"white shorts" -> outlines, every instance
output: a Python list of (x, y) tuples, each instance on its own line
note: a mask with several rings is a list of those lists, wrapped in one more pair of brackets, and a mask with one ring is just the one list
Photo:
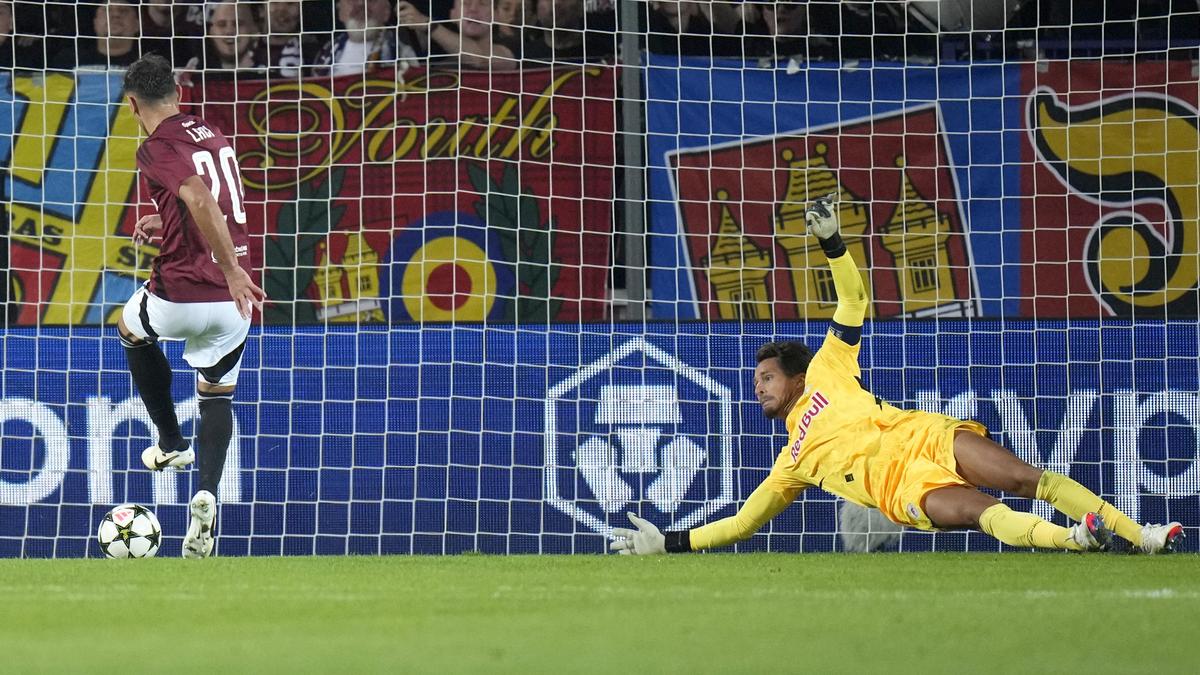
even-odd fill
[(250, 320), (242, 317), (233, 301), (188, 303), (177, 303), (168, 301), (151, 294), (144, 285), (137, 290), (124, 307), (122, 317), (129, 332), (143, 340), (185, 340), (184, 358), (197, 372), (197, 380), (214, 385), (231, 386), (237, 382), (245, 342), (250, 326)]

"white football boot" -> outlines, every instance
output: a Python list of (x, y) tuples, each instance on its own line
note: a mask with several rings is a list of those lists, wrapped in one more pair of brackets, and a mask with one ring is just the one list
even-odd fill
[(1083, 518), (1081, 522), (1070, 528), (1071, 538), (1086, 551), (1103, 551), (1109, 547), (1112, 537), (1112, 531), (1107, 528), (1101, 516), (1093, 512), (1088, 512)]
[(215, 496), (209, 491), (201, 490), (190, 501), (189, 508), (191, 516), (187, 532), (183, 542), (182, 553), (183, 558), (198, 559), (207, 557), (211, 554), (215, 541), (213, 531), (216, 515), (217, 505)]
[(1144, 524), (1141, 529), (1142, 539), (1140, 550), (1148, 554), (1167, 553), (1173, 552), (1184, 537), (1183, 526), (1178, 522), (1172, 522), (1165, 525), (1153, 524)]
[(155, 444), (144, 450), (141, 456), (144, 466), (153, 471), (160, 471), (169, 467), (181, 470), (195, 461), (195, 451), (190, 447), (184, 450), (167, 452)]

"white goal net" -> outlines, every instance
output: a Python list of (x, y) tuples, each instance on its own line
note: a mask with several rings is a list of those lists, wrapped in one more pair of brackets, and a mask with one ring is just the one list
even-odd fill
[[(122, 69), (144, 52), (165, 54), (180, 72), (184, 106), (230, 137), (241, 164), (256, 269), (270, 298), (248, 341), (235, 402), (235, 433), (220, 491), (220, 555), (392, 553), (600, 553), (631, 510), (670, 530), (731, 516), (770, 469), (787, 433), (754, 402), (754, 353), (767, 340), (798, 339), (818, 348), (837, 302), (823, 256), (802, 225), (810, 200), (836, 192), (843, 231), (872, 297), (861, 355), (864, 385), (893, 404), (978, 420), (1024, 460), (1071, 475), (1140, 521), (1200, 526), (1200, 65), (1200, 9), (1188, 2), (1138, 3), (1128, 16), (1078, 3), (972, 2), (641, 2), (636, 0), (192, 2), (72, 2), (0, 2), (0, 162), (3, 172), (0, 268), (6, 321), (0, 341), (0, 556), (99, 556), (94, 527), (114, 504), (136, 501), (155, 510), (164, 527), (163, 555), (178, 555), (194, 476), (144, 471), (138, 455), (155, 438), (115, 334), (116, 311), (148, 276), (156, 247), (132, 244), (132, 224), (152, 209), (133, 162), (141, 134), (121, 95)], [(998, 550), (982, 533), (899, 533), (813, 489), (738, 550)], [(185, 434), (193, 434), (197, 399), (177, 342), (166, 345)]]

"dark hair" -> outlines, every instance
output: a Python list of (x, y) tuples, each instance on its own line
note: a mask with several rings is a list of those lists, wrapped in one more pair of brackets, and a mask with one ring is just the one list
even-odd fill
[(756, 359), (759, 363), (771, 358), (778, 358), (784, 374), (790, 377), (806, 372), (813, 355), (810, 349), (800, 341), (779, 341), (765, 343), (757, 352)]
[(156, 54), (147, 54), (139, 59), (127, 69), (124, 79), (124, 89), (127, 94), (134, 96), (143, 102), (158, 102), (166, 99), (176, 93), (176, 83), (171, 66), (165, 58)]

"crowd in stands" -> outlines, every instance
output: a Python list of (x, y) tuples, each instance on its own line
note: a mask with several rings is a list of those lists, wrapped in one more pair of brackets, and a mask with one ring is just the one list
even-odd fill
[[(181, 69), (194, 69), (216, 77), (289, 77), (356, 73), (372, 65), (511, 70), (526, 64), (614, 60), (619, 52), (618, 14), (624, 17), (622, 27), (642, 36), (640, 46), (655, 54), (768, 59), (846, 60), (851, 59), (934, 59), (947, 56), (948, 35), (935, 14), (918, 12), (905, 0), (854, 1), (846, 0), (634, 0), (634, 11), (622, 15), (621, 0), (50, 0), (0, 0), (0, 67), (34, 69), (123, 68), (148, 51), (167, 56)], [(1135, 45), (1154, 39), (1169, 45), (1200, 42), (1200, 0), (1113, 0), (1103, 3), (996, 0), (1007, 23), (997, 34), (1001, 52), (985, 55), (1012, 57), (1011, 46), (1064, 37), (1076, 43), (1095, 41), (1103, 51), (1125, 39)], [(972, 42), (988, 43), (993, 37), (966, 27), (967, 57), (974, 55)]]
[(124, 68), (146, 53), (154, 52), (169, 58), (177, 68), (200, 71), (211, 77), (286, 77), (352, 74), (374, 65), (405, 68), (413, 66), (510, 70), (532, 60), (546, 63), (613, 60), (616, 50), (616, 21), (613, 0), (83, 0), (42, 3), (0, 0), (0, 67), (56, 70)]

